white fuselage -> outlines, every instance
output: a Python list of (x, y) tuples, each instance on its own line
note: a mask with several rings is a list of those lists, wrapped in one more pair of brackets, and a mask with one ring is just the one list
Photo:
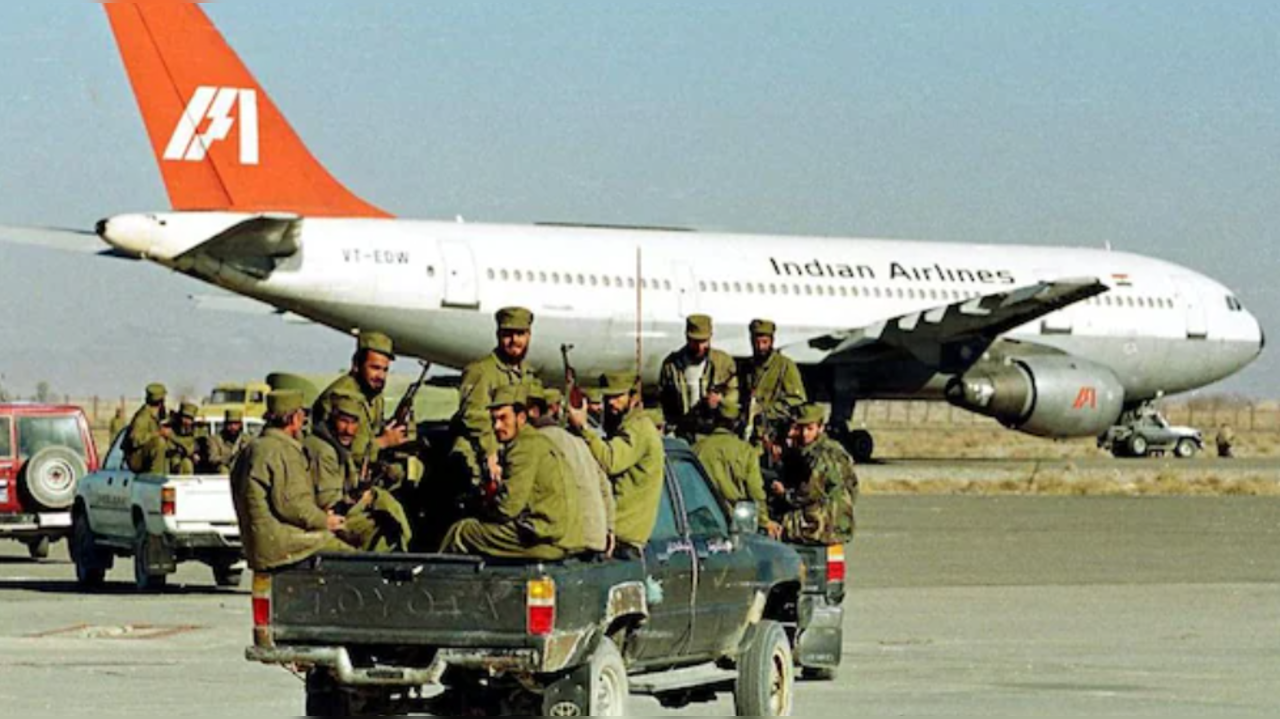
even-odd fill
[[(733, 235), (621, 229), (481, 225), (393, 220), (304, 220), (299, 252), (261, 280), (224, 263), (199, 259), (199, 245), (249, 217), (243, 214), (179, 214), (115, 217), (102, 232), (111, 245), (345, 332), (368, 328), (388, 332), (405, 353), (457, 368), (493, 350), (493, 311), (508, 305), (529, 306), (537, 315), (531, 360), (550, 377), (560, 374), (560, 345), (572, 344), (580, 373), (635, 366), (639, 352), (647, 380), (653, 381), (665, 356), (682, 345), (685, 317), (698, 312), (715, 317), (715, 345), (738, 357), (750, 356), (747, 324), (761, 316), (779, 324), (778, 345), (804, 364), (807, 340), (950, 305), (962, 300), (1066, 278), (1098, 278), (1112, 291), (1011, 332), (1009, 340), (1052, 348), (1111, 368), (1135, 401), (1201, 388), (1234, 374), (1258, 357), (1264, 342), (1258, 322), (1223, 285), (1181, 266), (1130, 254), (1091, 249)], [(870, 388), (862, 396), (904, 396), (901, 391)], [(941, 386), (933, 383), (914, 394), (934, 394)]]

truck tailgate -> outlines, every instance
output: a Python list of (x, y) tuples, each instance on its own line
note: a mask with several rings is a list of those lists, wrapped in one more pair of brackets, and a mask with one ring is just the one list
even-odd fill
[(410, 645), (461, 648), (529, 647), (526, 622), (526, 593), (529, 570), (515, 567), (500, 568), (467, 558), (405, 555), (333, 555), (320, 557), (275, 575), (272, 582), (272, 629), (276, 641), (295, 644)]
[(176, 502), (175, 515), (179, 522), (221, 525), (236, 525), (237, 517), (231, 493), (230, 479), (226, 476), (193, 476), (189, 477), (170, 477), (164, 487), (174, 489)]

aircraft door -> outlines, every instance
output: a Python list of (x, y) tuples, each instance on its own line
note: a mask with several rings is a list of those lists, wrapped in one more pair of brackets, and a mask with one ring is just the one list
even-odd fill
[(460, 241), (443, 240), (440, 245), (444, 265), (442, 306), (447, 308), (470, 309), (479, 309), (480, 303), (478, 277), (475, 258), (470, 246)]
[(1205, 299), (1197, 289), (1195, 282), (1187, 279), (1178, 279), (1176, 284), (1178, 299), (1185, 313), (1187, 333), (1188, 339), (1207, 339), (1209, 332), (1208, 311)]
[[(1075, 312), (1069, 307), (1051, 313), (1043, 318), (1041, 324), (1041, 335), (1072, 335), (1075, 330)], [(1040, 269), (1035, 273), (1039, 280), (1050, 282), (1055, 281), (1061, 277), (1061, 271), (1046, 269)]]

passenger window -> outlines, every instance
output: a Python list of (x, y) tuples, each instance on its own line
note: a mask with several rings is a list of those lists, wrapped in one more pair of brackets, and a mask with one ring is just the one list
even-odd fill
[(12, 420), (8, 417), (0, 417), (0, 459), (12, 459), (12, 445), (11, 426)]
[(670, 491), (664, 490), (656, 525), (652, 535), (651, 542), (667, 542), (680, 538), (679, 528), (675, 520), (675, 515), (672, 503)]
[(123, 441), (127, 431), (127, 427), (126, 430), (121, 431), (118, 436), (112, 439), (113, 443), (104, 461), (103, 468), (109, 471), (117, 471), (124, 468), (124, 462)]
[(708, 481), (697, 464), (687, 459), (675, 459), (674, 465), (688, 517), (690, 533), (694, 537), (721, 537), (728, 536), (728, 527), (722, 504), (710, 488)]

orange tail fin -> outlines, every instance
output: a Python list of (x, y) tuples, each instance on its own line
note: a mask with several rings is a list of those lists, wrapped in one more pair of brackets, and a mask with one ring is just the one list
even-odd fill
[(334, 217), (390, 217), (387, 213), (359, 198), (336, 180), (315, 158), (196, 2), (142, 3), (110, 2), (104, 3), (151, 140), (174, 209), (182, 211), (291, 212), (307, 216)]

